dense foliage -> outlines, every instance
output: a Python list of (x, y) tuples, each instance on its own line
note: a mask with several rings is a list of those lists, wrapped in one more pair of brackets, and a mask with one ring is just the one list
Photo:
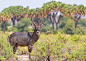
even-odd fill
[[(12, 25), (10, 23), (6, 23), (5, 31), (6, 30), (7, 31), (9, 26)], [(0, 31), (3, 31), (3, 25), (1, 21), (0, 26)]]
[[(58, 32), (58, 34), (54, 35), (41, 35), (40, 40), (34, 44), (36, 45), (33, 46), (33, 50), (31, 54), (34, 58), (31, 59), (36, 60), (42, 60), (40, 61), (48, 60), (52, 60), (50, 61), (55, 60), (53, 61), (59, 60), (63, 60), (63, 59), (68, 61), (72, 60), (70, 61), (75, 61), (80, 60), (81, 61), (85, 61), (86, 55), (86, 39), (84, 34), (83, 36), (77, 35), (68, 35), (64, 34), (64, 35)], [(16, 54), (27, 54), (28, 50), (27, 47), (19, 47), (19, 49), (18, 49)]]
[(48, 18), (48, 16), (52, 13), (50, 12), (55, 12), (59, 11), (61, 13), (65, 16), (70, 17), (74, 20), (75, 24), (75, 29), (77, 26), (78, 20), (80, 20), (81, 16), (85, 16), (86, 11), (86, 7), (83, 6), (85, 5), (77, 5), (75, 4), (71, 5), (65, 4), (61, 2), (52, 1), (50, 2), (44, 3), (42, 7), (40, 8), (32, 9), (28, 9), (28, 5), (25, 9), (23, 6), (11, 6), (7, 8), (4, 9), (0, 14), (0, 23), (2, 20), (3, 24), (3, 28), (5, 33), (5, 23), (9, 21), (9, 19), (11, 19), (14, 26), (15, 24), (15, 20), (19, 21), (21, 18), (27, 17), (32, 18), (33, 13), (34, 13), (34, 17), (36, 22), (37, 22), (39, 21), (37, 20), (42, 18), (41, 14), (42, 14), (44, 18)]
[(22, 20), (18, 22), (17, 25), (16, 25), (13, 27), (12, 28), (13, 32), (25, 32), (32, 31), (32, 28), (28, 28), (30, 27), (32, 22), (31, 21), (29, 18), (23, 18), (25, 19), (20, 19)]
[(7, 59), (11, 58), (15, 59), (17, 57), (13, 54), (13, 50), (9, 43), (7, 42), (7, 38), (9, 34), (4, 34), (0, 32), (0, 60), (5, 61)]
[[(44, 20), (43, 22), (44, 26), (45, 27), (41, 28), (41, 33), (42, 33), (40, 38), (38, 42), (37, 41), (33, 47), (33, 49), (31, 55), (34, 57), (33, 60), (42, 60), (40, 61), (48, 60), (48, 61), (52, 60), (57, 61), (55, 60), (60, 60), (65, 59), (67, 61), (85, 61), (86, 59), (86, 19), (83, 19), (80, 17), (85, 16), (86, 12), (86, 7), (85, 7), (82, 5), (77, 5), (75, 4), (71, 5), (65, 4), (61, 2), (58, 2), (52, 1), (50, 2), (44, 3), (42, 7), (41, 8), (31, 9), (27, 9), (29, 8), (28, 5), (25, 9), (23, 6), (11, 6), (7, 8), (4, 9), (0, 14), (0, 31), (4, 31), (4, 33), (5, 33), (5, 30), (11, 32), (24, 32), (33, 31), (32, 26), (31, 28), (32, 21), (31, 23), (32, 16), (34, 17), (34, 21), (36, 24), (40, 24), (38, 23), (41, 22), (42, 19), (41, 19), (43, 15)], [(3, 32), (0, 32), (0, 61), (3, 60), (7, 60), (11, 58), (15, 59), (17, 57), (13, 54), (13, 50), (9, 43), (7, 42), (7, 38), (9, 34), (8, 35), (6, 31), (6, 33), (7, 34), (3, 34)], [(58, 18), (62, 15), (62, 20), (60, 17), (60, 20), (58, 19), (59, 23), (58, 21), (58, 31), (53, 31), (52, 23), (51, 18), (52, 20), (51, 16), (49, 18), (49, 14), (50, 16), (52, 11), (54, 14), (54, 12), (58, 12), (59, 10), (60, 14), (57, 18)], [(28, 54), (28, 50), (27, 49), (29, 48), (25, 47), (19, 47), (16, 53), (17, 54)], [(10, 19), (13, 26), (8, 23), (10, 21)], [(14, 22), (17, 21), (17, 24)], [(34, 16), (33, 14), (34, 12)], [(53, 16), (54, 18), (54, 15)]]
[[(52, 34), (47, 35), (43, 34), (41, 35), (39, 41), (35, 43), (34, 47), (33, 45), (33, 49), (31, 55), (32, 57), (33, 55), (32, 59), (33, 57), (33, 60), (42, 60), (40, 61), (49, 60), (60, 60), (64, 59), (70, 61), (70, 60), (74, 61), (78, 60), (85, 61), (86, 55), (86, 37), (85, 37), (86, 35), (81, 36), (83, 35), (72, 35), (62, 34), (58, 32), (56, 35), (50, 35)], [(0, 37), (3, 37), (1, 38), (0, 39), (0, 60), (5, 60), (10, 59), (14, 57), (16, 58), (16, 57), (13, 53), (12, 48), (8, 42), (7, 43), (7, 38), (8, 34), (2, 34), (0, 31)], [(16, 53), (17, 54), (28, 54), (28, 48), (26, 47), (18, 47), (18, 49)]]

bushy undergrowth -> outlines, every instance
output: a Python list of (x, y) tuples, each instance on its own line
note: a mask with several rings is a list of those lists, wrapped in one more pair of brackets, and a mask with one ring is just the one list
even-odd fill
[[(62, 34), (58, 32), (58, 34), (55, 34), (51, 35), (53, 34), (45, 35), (41, 34), (43, 35), (41, 35), (39, 40), (34, 44), (33, 49), (31, 55), (33, 60), (42, 60), (40, 61), (48, 60), (52, 60), (50, 61), (54, 60), (54, 61), (58, 60), (62, 60), (64, 58), (68, 61), (77, 61), (77, 60), (81, 61), (85, 61), (86, 57), (86, 35), (72, 35)], [(15, 57), (12, 50), (12, 46), (11, 48), (10, 45), (7, 41), (7, 38), (8, 34), (3, 35), (2, 36), (0, 32), (0, 37), (3, 37), (1, 38), (0, 39), (0, 60), (3, 60)], [(17, 54), (28, 54), (28, 48), (26, 47), (19, 47), (16, 53)]]
[(8, 34), (4, 34), (0, 32), (0, 60), (5, 61), (7, 59), (15, 57), (15, 58), (17, 57), (13, 54), (13, 50), (9, 43), (7, 42), (7, 38)]
[[(59, 33), (55, 35), (41, 35), (40, 39), (38, 40), (40, 41), (38, 41), (34, 44), (33, 49), (31, 55), (31, 56), (35, 57), (31, 59), (36, 60), (42, 60), (40, 61), (48, 60), (52, 60), (50, 61), (55, 60), (62, 60), (64, 58), (69, 61), (75, 61), (80, 60), (81, 61), (85, 61), (86, 55), (86, 39), (84, 35), (83, 36), (79, 35), (65, 35), (67, 34), (61, 35), (63, 34)], [(25, 47), (21, 49), (20, 47), (19, 50), (18, 49), (17, 54), (21, 53), (20, 54), (22, 53), (25, 54), (25, 52), (28, 52), (27, 48), (26, 49)]]

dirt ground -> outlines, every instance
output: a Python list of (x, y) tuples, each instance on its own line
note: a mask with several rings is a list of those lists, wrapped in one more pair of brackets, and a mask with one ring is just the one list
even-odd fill
[[(18, 61), (29, 61), (29, 55), (17, 55)], [(60, 61), (68, 61), (64, 58), (61, 60)], [(57, 61), (59, 60), (53, 60), (53, 59), (50, 61)], [(45, 59), (45, 61), (46, 61), (46, 60)]]
[[(12, 59), (6, 60), (4, 61), (29, 61), (29, 55), (17, 55), (17, 60)], [(51, 59), (50, 61), (67, 61), (67, 59), (63, 58), (60, 60)], [(77, 60), (75, 61), (79, 61), (81, 60)], [(36, 61), (38, 60), (33, 60)], [(47, 61), (46, 59), (45, 61)], [(40, 59), (40, 61), (41, 61), (41, 60)], [(85, 61), (86, 61), (86, 60), (85, 59)]]
[(29, 61), (29, 56), (27, 55), (17, 55), (18, 60), (21, 61)]

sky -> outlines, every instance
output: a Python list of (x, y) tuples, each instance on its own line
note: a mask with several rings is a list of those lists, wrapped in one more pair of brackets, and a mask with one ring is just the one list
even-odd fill
[[(42, 7), (44, 3), (51, 1), (53, 0), (0, 0), (0, 12), (4, 9), (10, 6), (18, 6), (19, 5), (24, 7), (29, 6), (30, 9), (35, 8), (41, 8)], [(86, 0), (54, 0), (52, 1), (57, 1), (58, 2), (59, 1), (66, 4), (78, 4), (76, 5), (83, 4), (85, 7), (86, 5)]]

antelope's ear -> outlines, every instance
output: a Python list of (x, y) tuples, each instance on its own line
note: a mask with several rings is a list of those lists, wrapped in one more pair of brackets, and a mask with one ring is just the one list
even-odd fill
[(36, 27), (32, 24), (31, 23), (32, 28), (34, 28)]
[(42, 23), (40, 27), (43, 27), (45, 25), (43, 24)]

